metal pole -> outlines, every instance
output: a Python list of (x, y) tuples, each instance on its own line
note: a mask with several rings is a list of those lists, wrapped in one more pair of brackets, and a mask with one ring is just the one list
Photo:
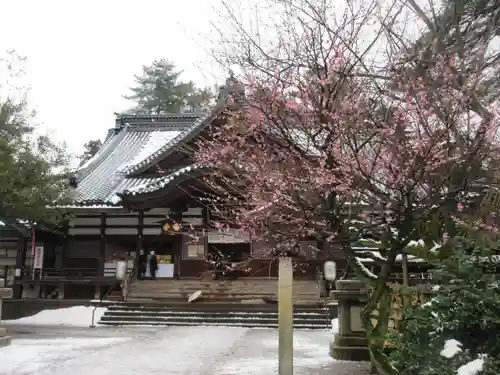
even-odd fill
[(278, 307), (279, 353), (279, 375), (293, 375), (293, 302), (292, 295), (293, 273), (292, 259), (288, 257), (279, 259), (279, 270), (278, 285), (279, 289), (278, 294)]

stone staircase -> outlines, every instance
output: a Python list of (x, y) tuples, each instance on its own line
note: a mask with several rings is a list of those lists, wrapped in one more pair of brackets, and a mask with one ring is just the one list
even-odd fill
[[(249, 302), (253, 301), (259, 303), (264, 297), (271, 298), (276, 298), (278, 291), (278, 281), (274, 279), (245, 278), (247, 279), (229, 280), (201, 280), (197, 279), (169, 280), (146, 280), (134, 281), (129, 288), (128, 301), (139, 302), (153, 301), (164, 302), (186, 302), (190, 295), (198, 290), (202, 291), (201, 301), (206, 302)], [(311, 280), (294, 280), (292, 291), (294, 303), (315, 303), (323, 301), (319, 298), (319, 292), (316, 282)]]
[[(276, 304), (249, 304), (233, 302), (229, 303), (221, 302), (200, 302), (196, 303), (178, 302), (163, 303), (159, 302), (142, 303), (137, 301), (110, 305), (97, 324), (111, 326), (212, 326), (278, 328), (278, 313)], [(295, 329), (330, 329), (331, 319), (337, 317), (336, 305), (327, 306), (318, 303), (316, 304), (305, 304), (295, 305), (293, 323)]]
[[(236, 280), (202, 280), (198, 279), (166, 280), (145, 280), (135, 281), (130, 285), (127, 303), (111, 303), (98, 324), (119, 326), (128, 325), (172, 326), (218, 325), (240, 327), (255, 327), (278, 328), (278, 304), (266, 303), (263, 298), (276, 299), (278, 291), (278, 283), (276, 279), (247, 278)], [(336, 317), (336, 304), (326, 308), (324, 300), (319, 298), (316, 281), (296, 280), (293, 285), (294, 319), (294, 327), (300, 329), (327, 329), (330, 325), (331, 319)], [(195, 302), (187, 303), (189, 296), (196, 291), (202, 291), (201, 297)]]

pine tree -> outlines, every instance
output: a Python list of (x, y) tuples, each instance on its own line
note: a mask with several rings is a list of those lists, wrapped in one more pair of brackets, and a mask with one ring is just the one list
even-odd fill
[(184, 82), (179, 79), (183, 71), (178, 71), (173, 63), (164, 59), (156, 60), (150, 65), (144, 65), (142, 75), (135, 75), (136, 86), (131, 88), (132, 95), (124, 97), (137, 103), (132, 110), (133, 113), (143, 113), (157, 115), (172, 113), (179, 113), (188, 110), (193, 111), (204, 109), (213, 97), (213, 93), (208, 89), (197, 89), (192, 81)]
[(64, 175), (69, 159), (64, 147), (56, 145), (46, 136), (37, 135), (32, 124), (33, 112), (29, 111), (26, 99), (27, 93), (25, 89), (20, 87), (13, 87), (12, 82), (15, 82), (22, 70), (23, 60), (11, 52), (8, 57), (0, 60), (5, 76), (0, 77), (0, 129), (0, 218), (10, 220), (22, 219), (36, 221), (55, 221), (59, 219), (61, 213), (53, 207), (65, 201), (67, 189), (67, 181)]
[(80, 166), (84, 165), (84, 164), (92, 158), (99, 150), (102, 146), (102, 144), (101, 140), (97, 139), (98, 140), (91, 140), (85, 143), (84, 146), (84, 150), (83, 154), (79, 157), (80, 161)]

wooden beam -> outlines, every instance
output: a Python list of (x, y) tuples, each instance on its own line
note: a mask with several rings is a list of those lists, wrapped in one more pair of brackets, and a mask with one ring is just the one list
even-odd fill
[(136, 251), (135, 266), (136, 272), (136, 276), (138, 279), (139, 275), (139, 258), (140, 250), (143, 249), (143, 240), (144, 218), (144, 211), (139, 211), (138, 224), (138, 233)]
[(99, 249), (98, 270), (98, 276), (104, 276), (105, 252), (106, 254), (106, 213), (102, 213), (101, 215), (100, 232), (100, 245)]

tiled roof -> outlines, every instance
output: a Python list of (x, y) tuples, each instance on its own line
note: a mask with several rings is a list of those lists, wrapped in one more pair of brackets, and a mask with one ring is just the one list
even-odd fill
[(118, 206), (120, 202), (119, 194), (139, 186), (147, 186), (164, 181), (166, 176), (153, 177), (147, 178), (127, 176), (127, 171), (138, 165), (143, 165), (161, 150), (165, 150), (166, 146), (171, 147), (177, 144), (183, 134), (190, 134), (194, 128), (200, 126), (200, 121), (207, 116), (189, 114), (185, 116), (181, 115), (165, 116), (161, 117), (160, 121), (153, 121), (149, 118), (139, 117), (130, 118), (131, 122), (117, 129), (112, 135), (108, 136), (104, 144), (96, 155), (79, 169), (76, 174), (77, 186), (74, 192), (74, 201), (76, 205), (87, 206), (93, 206), (105, 204), (107, 206)]
[(191, 176), (196, 172), (200, 173), (207, 170), (211, 170), (211, 165), (207, 164), (194, 164), (189, 166), (181, 168), (174, 172), (170, 174), (154, 179), (154, 181), (147, 182), (143, 184), (134, 186), (126, 189), (122, 195), (136, 195), (143, 194), (155, 191), (164, 188), (168, 185), (179, 181), (187, 176)]
[(173, 146), (194, 138), (198, 134), (215, 118), (222, 113), (225, 107), (216, 107), (216, 108), (204, 116), (198, 117), (193, 125), (180, 133), (169, 141), (164, 143), (162, 147), (153, 152), (147, 157), (133, 165), (127, 166), (122, 172), (130, 176), (141, 172), (145, 170), (167, 156), (170, 153), (176, 151)]

